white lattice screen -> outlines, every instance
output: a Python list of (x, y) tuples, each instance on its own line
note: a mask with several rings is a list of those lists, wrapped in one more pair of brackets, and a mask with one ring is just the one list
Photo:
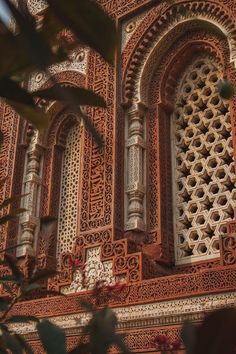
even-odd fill
[(81, 134), (82, 126), (78, 123), (73, 126), (70, 130), (67, 137), (62, 166), (61, 185), (60, 205), (59, 210), (57, 252), (59, 256), (62, 252), (67, 252), (72, 250), (74, 240), (77, 235), (77, 226), (78, 214), (79, 198), (80, 164), (81, 154), (80, 150), (81, 140)]
[(226, 232), (225, 221), (233, 218), (233, 209), (236, 205), (236, 190), (235, 185), (236, 179), (234, 168), (232, 140), (229, 107), (228, 102), (221, 99), (218, 94), (218, 86), (223, 77), (222, 69), (212, 57), (204, 56), (194, 61), (186, 70), (176, 91), (175, 111), (172, 118), (172, 124), (174, 139), (173, 155), (175, 160), (174, 177), (175, 242), (176, 260), (177, 264), (216, 258), (219, 254), (219, 236)]

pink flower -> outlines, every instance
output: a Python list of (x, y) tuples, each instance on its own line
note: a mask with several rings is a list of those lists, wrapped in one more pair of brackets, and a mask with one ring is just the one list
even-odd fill
[(80, 265), (79, 262), (78, 258), (77, 260), (76, 258), (74, 261), (74, 266), (77, 267)]
[(173, 351), (174, 350), (179, 350), (181, 346), (181, 341), (180, 340), (176, 340), (170, 344), (172, 344)]
[(168, 343), (168, 339), (166, 335), (163, 335), (159, 334), (161, 335), (157, 335), (154, 340), (155, 343), (159, 345), (166, 345)]
[(74, 265), (73, 264), (72, 257), (70, 254), (67, 258), (67, 259), (64, 260), (68, 262), (66, 263), (70, 266)]
[(119, 282), (114, 283), (116, 284), (107, 285), (106, 288), (109, 291), (121, 292), (123, 289), (127, 287), (127, 284), (126, 283), (122, 283), (118, 281)]

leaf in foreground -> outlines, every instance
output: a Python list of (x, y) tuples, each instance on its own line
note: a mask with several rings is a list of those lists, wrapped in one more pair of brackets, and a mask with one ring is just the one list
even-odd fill
[(221, 98), (226, 99), (228, 100), (232, 98), (235, 92), (234, 86), (229, 81), (225, 79), (219, 85), (219, 94)]
[(181, 338), (183, 341), (185, 345), (186, 349), (186, 354), (193, 354), (196, 341), (197, 330), (196, 326), (190, 321), (188, 320), (184, 322), (181, 332)]
[(21, 214), (26, 211), (27, 211), (27, 209), (21, 208), (13, 210), (10, 214), (5, 215), (1, 217), (0, 218), (0, 225), (5, 224), (7, 222), (15, 219), (17, 215)]
[(26, 119), (34, 125), (34, 127), (41, 131), (45, 130), (48, 126), (49, 122), (49, 116), (40, 109), (36, 107), (32, 107), (28, 105), (15, 102), (10, 100), (6, 100), (9, 105), (22, 117)]
[(24, 350), (26, 354), (34, 354), (32, 349), (31, 347), (25, 340), (21, 335), (17, 334), (15, 334), (15, 336), (20, 344), (21, 346)]
[(60, 84), (56, 84), (56, 85), (50, 88), (33, 92), (32, 95), (38, 97), (43, 98), (47, 100), (55, 100), (64, 101), (70, 104), (73, 100), (73, 104), (80, 105), (86, 105), (100, 107), (106, 107), (106, 103), (102, 97), (90, 90), (84, 88), (78, 87), (64, 87)]
[(28, 92), (28, 91), (23, 88), (16, 82), (8, 78), (2, 78), (0, 81), (0, 97), (1, 97), (14, 101), (24, 104), (33, 106), (34, 102), (32, 97)]
[(11, 256), (12, 255), (5, 254), (5, 258), (4, 259), (8, 266), (12, 272), (13, 276), (19, 281), (21, 281), (24, 277), (24, 275), (17, 265), (15, 257)]
[(49, 64), (52, 53), (48, 45), (42, 38), (40, 34), (36, 29), (36, 23), (34, 18), (30, 14), (26, 7), (24, 13), (21, 13), (10, 0), (4, 0), (7, 6), (10, 10), (19, 28), (21, 37), (21, 41), (23, 46), (22, 50), (26, 50), (31, 58), (32, 62), (40, 68), (45, 69)]
[(17, 195), (15, 195), (9, 198), (4, 200), (2, 203), (1, 205), (0, 203), (0, 210), (4, 208), (10, 204), (12, 203), (20, 200), (24, 197), (30, 194), (28, 192), (27, 194)]
[(64, 330), (47, 320), (41, 320), (37, 325), (37, 329), (44, 348), (48, 354), (66, 354), (66, 339)]
[(233, 354), (236, 347), (236, 338), (235, 334), (236, 322), (236, 308), (226, 308), (219, 310), (215, 311), (206, 316), (202, 324), (199, 326), (196, 339), (196, 345), (193, 354)]
[(55, 15), (64, 23), (66, 27), (70, 28), (81, 41), (94, 49), (101, 54), (106, 61), (112, 64), (114, 63), (114, 56), (118, 41), (118, 37), (114, 21), (109, 17), (97, 3), (91, 0), (72, 0), (68, 1), (62, 0), (47, 0), (53, 10)]
[(25, 323), (32, 322), (36, 322), (40, 321), (36, 318), (38, 317), (32, 316), (28, 316), (20, 315), (18, 316), (13, 316), (9, 318), (6, 322), (11, 323), (20, 323), (27, 322)]

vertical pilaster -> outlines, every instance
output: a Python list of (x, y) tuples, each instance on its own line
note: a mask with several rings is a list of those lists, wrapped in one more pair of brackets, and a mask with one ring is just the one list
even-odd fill
[(34, 249), (35, 235), (39, 226), (38, 209), (40, 197), (40, 193), (42, 180), (41, 175), (41, 164), (43, 149), (39, 142), (39, 135), (37, 131), (34, 131), (34, 134), (32, 138), (26, 154), (26, 161), (22, 193), (27, 194), (24, 198), (22, 202), (22, 207), (27, 210), (20, 218), (20, 223), (19, 242), (21, 246), (17, 248), (17, 256), (19, 257), (23, 256), (27, 254), (32, 256), (34, 253)]
[(126, 217), (125, 230), (137, 230), (144, 231), (146, 227), (145, 213), (144, 202), (145, 204), (146, 189), (145, 182), (146, 178), (145, 159), (146, 140), (145, 133), (145, 106), (140, 102), (132, 105), (132, 106), (127, 113), (128, 123), (126, 141)]

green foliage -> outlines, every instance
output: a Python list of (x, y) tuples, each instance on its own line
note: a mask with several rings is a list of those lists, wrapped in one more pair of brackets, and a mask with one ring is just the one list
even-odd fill
[[(103, 56), (106, 61), (113, 65), (115, 49), (118, 43), (118, 34), (113, 20), (92, 0), (79, 1), (75, 0), (66, 1), (58, 0), (47, 0), (49, 6), (45, 13), (45, 19), (42, 28), (38, 29), (34, 17), (30, 15), (27, 9), (19, 9), (9, 0), (4, 0), (17, 24), (17, 33), (13, 34), (2, 22), (0, 26), (0, 50), (5, 54), (0, 59), (0, 96), (21, 116), (33, 124), (42, 133), (49, 125), (49, 116), (35, 104), (34, 97), (62, 101), (76, 112), (80, 114), (80, 118), (84, 120), (86, 128), (90, 131), (98, 145), (102, 145), (103, 139), (87, 115), (79, 107), (88, 105), (106, 108), (106, 104), (103, 98), (92, 92), (83, 88), (75, 87), (62, 87), (51, 77), (51, 88), (33, 93), (22, 87), (21, 80), (27, 81), (27, 76), (35, 68), (43, 70), (48, 74), (48, 66), (68, 59), (70, 50), (76, 47), (80, 41), (90, 46)], [(70, 29), (76, 37), (74, 43), (69, 43), (65, 40), (58, 41), (56, 34), (66, 27)], [(0, 147), (3, 141), (3, 135), (1, 131), (0, 140)]]
[(118, 37), (113, 20), (107, 16), (101, 8), (96, 2), (89, 0), (83, 0), (79, 1), (75, 0), (66, 1), (62, 0), (47, 0), (59, 20), (72, 30), (75, 35), (84, 43), (95, 49), (99, 53), (103, 56), (106, 61), (113, 64), (114, 60), (114, 55), (118, 42)]
[(47, 320), (40, 320), (37, 324), (37, 328), (39, 336), (41, 340), (46, 353), (51, 354), (66, 354), (66, 339), (64, 330)]
[(182, 338), (184, 343), (186, 347), (186, 354), (232, 354), (235, 352), (236, 344), (235, 328), (236, 326), (236, 308), (226, 308), (224, 309), (216, 310), (205, 316), (205, 318), (201, 324), (197, 326), (189, 321), (185, 322), (182, 331)]
[(197, 327), (190, 321), (185, 321), (182, 328), (181, 335), (181, 336), (186, 348), (186, 354), (193, 354), (196, 343), (197, 331)]
[(221, 97), (228, 100), (232, 98), (235, 92), (235, 89), (233, 85), (226, 79), (222, 81), (219, 86), (219, 93), (220, 97)]
[[(40, 320), (36, 317), (31, 315), (26, 315), (10, 316), (12, 307), (18, 302), (25, 299), (29, 299), (33, 295), (34, 298), (35, 291), (40, 291), (40, 296), (55, 295), (63, 295), (58, 292), (45, 289), (42, 282), (57, 273), (47, 270), (41, 271), (33, 270), (32, 275), (27, 278), (17, 264), (17, 259), (5, 252), (4, 259), (1, 263), (9, 268), (10, 274), (0, 278), (0, 282), (5, 289), (11, 296), (6, 299), (0, 297), (0, 310), (2, 314), (0, 318), (0, 353), (24, 354), (22, 352), (33, 354), (32, 349), (22, 336), (8, 330), (8, 325), (14, 323), (34, 322), (44, 349), (47, 354), (66, 354), (66, 338), (64, 330), (51, 322), (47, 320)], [(122, 353), (129, 354), (130, 352), (126, 347), (121, 336), (116, 333), (117, 318), (115, 312), (107, 306), (101, 309), (99, 309), (88, 301), (84, 301), (80, 304), (93, 315), (84, 331), (89, 336), (89, 343), (81, 343), (69, 353), (72, 354), (81, 354), (85, 353), (98, 354), (106, 354), (112, 345), (116, 345)], [(56, 218), (48, 216), (41, 218), (40, 230), (42, 237), (47, 237), (54, 230), (56, 223)], [(21, 199), (25, 195), (12, 197), (2, 203), (3, 207)], [(101, 294), (101, 287), (105, 285), (102, 281), (95, 285), (94, 293)], [(11, 288), (14, 283), (18, 287), (17, 295), (13, 294)], [(6, 179), (4, 179), (1, 184), (4, 185)]]
[[(57, 100), (62, 102), (78, 113), (87, 128), (92, 134), (98, 145), (102, 145), (103, 139), (81, 107), (86, 105), (106, 108), (105, 100), (95, 93), (83, 88), (73, 87), (64, 87), (51, 78), (51, 88), (30, 93), (22, 84), (22, 80), (26, 81), (30, 72), (35, 69), (44, 70), (48, 75), (48, 66), (68, 59), (70, 50), (76, 47), (80, 41), (95, 50), (110, 64), (114, 63), (115, 50), (118, 46), (118, 33), (114, 23), (94, 0), (47, 0), (49, 6), (45, 13), (45, 20), (41, 29), (37, 29), (35, 20), (26, 9), (23, 13), (9, 0), (4, 0), (15, 20), (18, 28), (17, 33), (13, 34), (4, 24), (0, 22), (0, 51), (5, 54), (0, 57), (0, 95), (18, 114), (26, 119), (42, 132), (49, 126), (49, 116), (35, 104), (35, 98), (41, 98), (51, 101)], [(27, 279), (17, 264), (17, 260), (5, 253), (15, 247), (11, 247), (0, 252), (4, 254), (4, 260), (0, 262), (9, 268), (9, 273), (0, 278), (0, 282), (5, 290), (12, 296), (7, 298), (0, 298), (0, 353), (8, 353), (19, 354), (24, 353), (33, 354), (32, 349), (22, 336), (9, 331), (8, 324), (12, 323), (35, 322), (39, 336), (46, 353), (51, 354), (66, 354), (66, 339), (64, 330), (47, 320), (40, 320), (33, 316), (10, 316), (12, 307), (19, 301), (33, 297), (38, 290), (42, 296), (62, 294), (55, 291), (48, 291), (42, 285), (44, 281), (56, 273), (50, 271), (34, 272)], [(186, 348), (186, 354), (232, 354), (236, 345), (236, 341), (234, 333), (236, 325), (236, 309), (225, 309), (216, 311), (206, 317), (202, 324), (197, 326), (188, 321), (183, 324), (182, 338)], [(115, 312), (107, 306), (99, 308), (84, 300), (81, 304), (92, 316), (85, 331), (89, 338), (89, 342), (79, 344), (70, 354), (82, 353), (101, 354), (106, 354), (112, 345), (117, 346), (121, 352), (129, 354), (122, 337), (116, 333), (117, 319)], [(26, 210), (22, 208), (14, 209), (14, 205), (25, 195), (16, 195), (2, 202), (0, 210), (4, 212), (0, 219), (0, 226), (13, 219)], [(41, 220), (41, 229), (42, 237), (47, 238), (55, 226), (55, 218), (48, 217)], [(230, 99), (234, 94), (234, 87), (225, 79), (219, 87), (219, 95), (224, 99)], [(72, 43), (57, 40), (56, 35), (65, 27), (69, 28), (77, 39)], [(103, 285), (101, 280), (101, 287), (95, 288), (94, 295), (98, 298)], [(0, 130), (0, 149), (4, 141), (4, 135)], [(0, 181), (0, 188), (6, 183), (7, 177)], [(12, 285), (16, 286), (18, 290), (15, 295), (12, 291)]]

